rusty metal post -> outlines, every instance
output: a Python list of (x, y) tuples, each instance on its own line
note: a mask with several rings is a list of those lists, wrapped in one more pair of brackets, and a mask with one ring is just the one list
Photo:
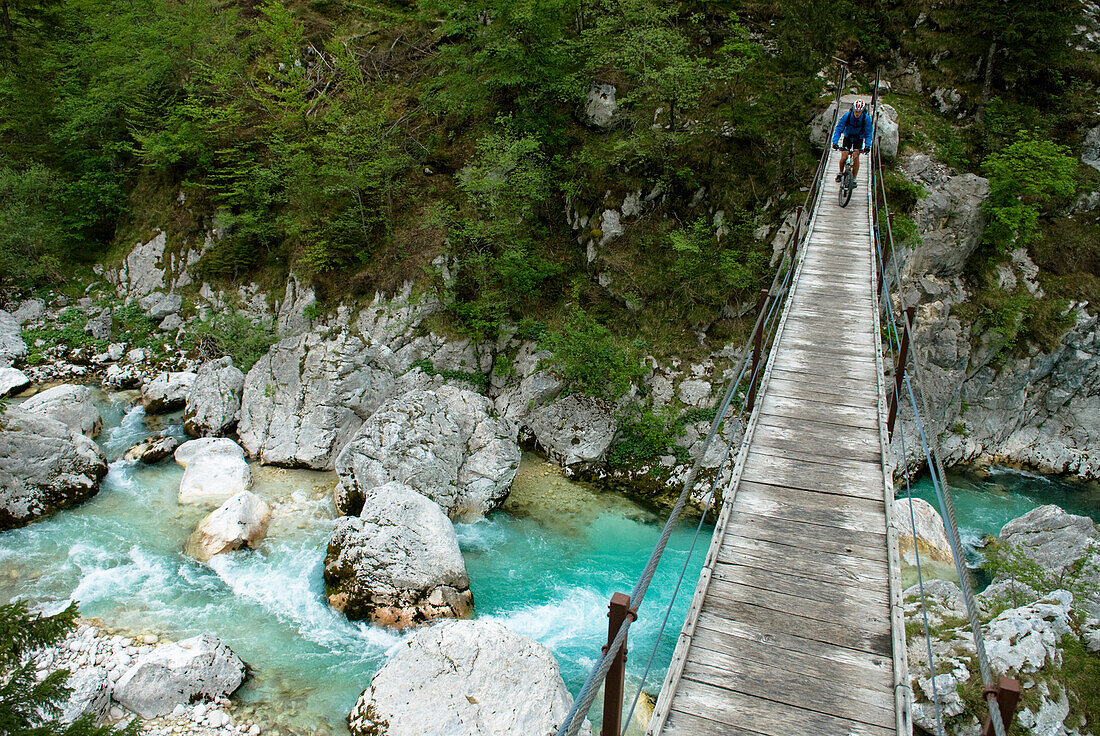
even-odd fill
[(799, 205), (796, 209), (796, 219), (791, 244), (791, 267), (793, 268), (797, 252), (800, 234), (801, 234), (801, 220), (803, 213), (803, 206)]
[[(758, 318), (753, 338), (752, 372), (750, 378), (750, 385), (746, 405), (749, 412), (753, 410), (759, 377), (758, 372), (762, 349), (762, 339), (765, 320)], [(769, 296), (768, 289), (762, 289), (758, 298), (758, 315), (763, 315)]]
[[(1021, 691), (1021, 685), (1019, 681), (1005, 676), (1000, 676), (998, 686), (994, 689), (987, 689), (985, 693), (988, 702), (991, 695), (995, 695), (1006, 731), (1010, 729), (1017, 707)], [(982, 736), (994, 736), (994, 728), (990, 718), (984, 725)]]
[[(625, 668), (627, 657), (627, 644), (624, 639), (622, 647), (615, 657), (606, 677), (603, 717), (601, 736), (619, 736), (622, 729), (622, 717), (625, 676)], [(612, 595), (609, 607), (608, 641), (602, 648), (605, 655), (611, 645), (630, 612), (630, 597), (623, 593), (617, 592)]]
[(900, 399), (910, 339), (910, 330), (915, 314), (915, 306), (910, 306), (904, 311), (905, 319), (894, 375), (894, 391), (888, 402), (889, 408), (887, 421), (889, 437), (891, 440), (895, 424), (898, 406)]

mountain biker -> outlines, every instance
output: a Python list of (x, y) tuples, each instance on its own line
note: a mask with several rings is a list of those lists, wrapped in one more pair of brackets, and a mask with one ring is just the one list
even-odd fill
[[(844, 169), (849, 153), (853, 153), (853, 178), (852, 187), (856, 186), (854, 179), (858, 174), (860, 162), (859, 152), (869, 152), (874, 131), (871, 116), (867, 114), (865, 100), (857, 99), (850, 110), (842, 116), (838, 122), (833, 134), (832, 143), (834, 149), (842, 150), (840, 161), (840, 171), (836, 177), (837, 183), (841, 181)], [(844, 137), (844, 142), (841, 146), (839, 142), (842, 133)]]

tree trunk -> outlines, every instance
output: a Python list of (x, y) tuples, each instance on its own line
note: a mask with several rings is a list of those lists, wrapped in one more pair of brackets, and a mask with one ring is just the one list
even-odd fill
[(9, 45), (14, 47), (14, 31), (10, 15), (9, 3), (8, 0), (3, 0), (0, 3), (0, 16), (2, 16), (2, 22), (4, 29), (5, 36)]
[(985, 65), (983, 85), (979, 107), (975, 116), (975, 121), (980, 124), (984, 117), (985, 108), (989, 100), (991, 90), (993, 62), (997, 47), (997, 38), (995, 37), (991, 42), (985, 58)]

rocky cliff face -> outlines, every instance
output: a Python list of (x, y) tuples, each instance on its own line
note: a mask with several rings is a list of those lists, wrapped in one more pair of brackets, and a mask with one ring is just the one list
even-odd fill
[[(917, 306), (913, 345), (920, 362), (928, 409), (923, 414), (929, 436), (938, 440), (944, 461), (949, 464), (979, 460), (997, 460), (1026, 464), (1048, 472), (1068, 473), (1090, 478), (1100, 477), (1100, 454), (1095, 449), (1100, 439), (1100, 330), (1088, 304), (1072, 304), (1074, 323), (1055, 350), (1047, 354), (1033, 347), (1026, 356), (1001, 354), (1001, 340), (995, 330), (982, 331), (975, 325), (962, 323), (954, 309), (972, 296), (961, 274), (967, 260), (980, 243), (984, 221), (981, 208), (988, 192), (988, 182), (974, 175), (954, 175), (922, 154), (901, 160), (903, 173), (928, 193), (919, 203), (914, 216), (922, 242), (899, 248), (898, 260), (904, 304)], [(1034, 279), (1038, 269), (1022, 249), (1000, 270), (1001, 286), (1011, 290), (1021, 285), (1035, 295), (1040, 288)], [(905, 465), (912, 472), (922, 465), (915, 423), (903, 404), (900, 416), (907, 439)], [(894, 453), (901, 455), (900, 438), (895, 434)], [(888, 281), (895, 275), (888, 265)]]

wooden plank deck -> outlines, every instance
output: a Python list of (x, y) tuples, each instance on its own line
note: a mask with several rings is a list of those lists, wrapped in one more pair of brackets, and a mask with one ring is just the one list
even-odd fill
[(883, 397), (871, 245), (868, 165), (864, 162), (850, 205), (842, 210), (837, 203), (837, 152), (832, 152), (824, 187), (760, 391), (760, 397), (692, 604), (648, 731), (650, 735), (896, 736), (901, 728), (898, 713), (905, 701), (897, 696), (899, 632), (891, 563), (896, 564), (896, 542), (888, 524), (887, 500), (893, 492), (883, 464)]

